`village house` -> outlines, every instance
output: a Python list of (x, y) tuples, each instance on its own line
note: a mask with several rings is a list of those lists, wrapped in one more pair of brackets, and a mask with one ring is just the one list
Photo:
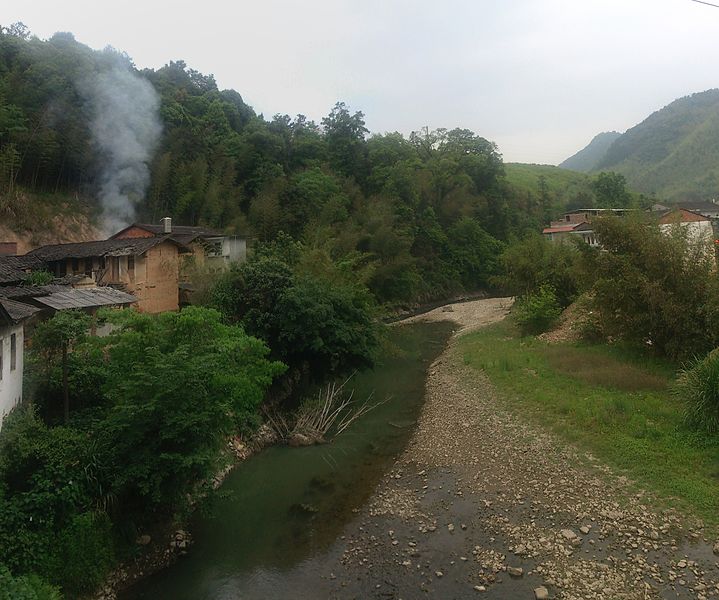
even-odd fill
[(5, 417), (11, 410), (21, 402), (23, 390), (24, 338), (24, 322), (34, 316), (40, 309), (10, 300), (0, 299), (0, 428)]
[[(46, 264), (36, 256), (0, 256), (0, 428), (6, 415), (22, 401), (24, 353), (26, 342), (31, 337), (34, 326), (38, 321), (50, 317), (59, 310), (76, 309), (92, 314), (102, 307), (126, 307), (134, 304), (137, 299), (131, 294), (109, 287), (85, 287), (76, 288), (71, 285), (54, 283), (39, 285), (30, 284), (32, 270), (45, 270)], [(91, 333), (100, 334), (94, 323)]]
[(247, 242), (245, 237), (233, 235), (226, 235), (211, 229), (199, 226), (181, 226), (173, 225), (171, 217), (164, 217), (159, 225), (135, 223), (114, 234), (110, 239), (130, 239), (169, 236), (191, 250), (182, 257), (181, 274), (182, 279), (182, 266), (192, 263), (199, 267), (206, 267), (210, 270), (215, 271), (223, 270), (233, 263), (246, 260), (247, 252)]
[(699, 248), (707, 256), (716, 261), (717, 255), (715, 239), (717, 238), (717, 220), (700, 213), (683, 208), (678, 208), (668, 211), (658, 218), (659, 229), (667, 235), (678, 230), (685, 236), (686, 241), (695, 248)]
[(601, 216), (611, 215), (620, 216), (624, 216), (635, 209), (616, 209), (584, 208), (574, 210), (564, 214), (561, 219), (551, 222), (549, 227), (544, 228), (542, 233), (549, 240), (555, 242), (565, 242), (575, 238), (580, 239), (591, 246), (596, 247), (599, 245), (591, 224), (592, 219)]
[(131, 294), (137, 299), (137, 309), (143, 312), (156, 313), (179, 309), (179, 275), (180, 255), (189, 252), (188, 248), (168, 235), (147, 238), (111, 239), (107, 240), (53, 245), (41, 247), (32, 251), (26, 255), (41, 260), (55, 277), (80, 276), (80, 281), (73, 282), (74, 287), (85, 287), (108, 286)]
[(690, 212), (697, 213), (709, 219), (719, 219), (719, 204), (714, 200), (683, 200), (674, 203), (670, 210), (686, 210)]

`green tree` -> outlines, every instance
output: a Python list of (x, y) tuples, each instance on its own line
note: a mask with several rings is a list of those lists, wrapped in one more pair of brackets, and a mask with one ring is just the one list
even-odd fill
[(39, 324), (36, 328), (33, 335), (33, 350), (44, 358), (46, 377), (48, 377), (51, 369), (59, 361), (62, 373), (63, 407), (64, 420), (67, 425), (69, 420), (70, 400), (68, 357), (74, 345), (82, 342), (88, 332), (92, 320), (90, 316), (80, 311), (71, 310), (57, 312), (52, 318)]
[(263, 342), (246, 334), (241, 327), (223, 324), (219, 311), (190, 306), (177, 313), (149, 315), (128, 311), (115, 312), (108, 316), (120, 327), (104, 340), (109, 372), (104, 391), (113, 406), (98, 428), (99, 446), (105, 450), (102, 460), (107, 474), (105, 485), (131, 515), (183, 505), (186, 492), (214, 473), (222, 456), (221, 451), (231, 433), (255, 424), (257, 410), (274, 378), (285, 370), (283, 364), (266, 359), (269, 351)]
[(603, 250), (599, 252), (586, 252), (583, 256), (584, 279), (590, 287), (593, 308), (600, 317), (602, 330), (607, 335), (650, 347), (673, 358), (685, 358), (702, 354), (719, 345), (719, 291), (714, 259), (714, 249), (705, 241), (695, 241), (687, 237), (685, 229), (678, 228), (672, 233), (662, 232), (657, 224), (638, 219), (608, 217), (593, 221), (593, 226)]
[(365, 137), (369, 130), (365, 127), (364, 114), (359, 111), (351, 114), (346, 104), (342, 102), (337, 102), (327, 117), (321, 119), (327, 144), (329, 162), (333, 169), (344, 176), (353, 177), (359, 181), (363, 181), (366, 176), (366, 153), (367, 149)]
[(612, 172), (603, 172), (598, 174), (591, 185), (597, 199), (597, 206), (604, 208), (626, 208), (630, 206), (632, 202), (632, 197), (626, 186), (626, 180), (624, 176), (620, 174)]

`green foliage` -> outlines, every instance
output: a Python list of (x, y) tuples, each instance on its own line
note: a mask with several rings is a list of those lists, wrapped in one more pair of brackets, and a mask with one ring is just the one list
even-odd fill
[[(155, 316), (128, 311), (109, 311), (103, 316), (117, 326), (107, 338), (85, 338), (86, 315), (62, 312), (42, 326), (40, 344), (32, 347), (41, 362), (58, 353), (57, 344), (74, 343), (67, 362), (68, 380), (87, 390), (94, 381), (97, 402), (76, 414), (68, 426), (49, 427), (30, 409), (17, 409), (5, 420), (0, 438), (0, 562), (19, 574), (37, 573), (73, 597), (93, 589), (101, 582), (114, 562), (116, 532), (140, 528), (187, 506), (188, 497), (223, 464), (227, 436), (256, 424), (258, 408), (274, 378), (284, 372), (284, 365), (269, 360), (266, 344), (245, 334), (241, 327), (223, 323), (219, 311), (195, 307)], [(48, 388), (39, 387), (37, 404), (43, 404)]]
[(506, 177), (513, 199), (513, 205), (525, 215), (526, 224), (517, 228), (516, 235), (522, 235), (529, 230), (536, 231), (561, 214), (572, 209), (594, 207), (596, 203), (594, 191), (591, 186), (591, 180), (588, 175), (553, 166), (529, 164), (507, 163), (505, 167)]
[[(59, 539), (66, 535), (65, 529), (72, 526), (73, 516), (92, 507), (95, 484), (90, 477), (93, 451), (85, 433), (71, 428), (61, 427), (47, 428), (30, 409), (16, 411), (5, 421), (0, 439), (0, 561), (19, 573), (36, 572), (57, 584), (71, 588), (78, 584), (73, 578), (84, 569), (91, 557), (83, 557), (77, 553), (68, 555)], [(102, 570), (108, 567), (101, 564), (97, 568)], [(112, 541), (104, 540), (106, 547)]]
[(69, 355), (73, 348), (84, 340), (88, 332), (92, 319), (89, 315), (79, 310), (58, 311), (52, 318), (38, 324), (33, 334), (34, 352), (36, 357), (35, 364), (43, 364), (44, 374), (41, 378), (42, 382), (50, 388), (50, 382), (53, 371), (61, 370), (61, 379), (64, 421), (68, 424), (70, 411), (70, 398)]
[(48, 271), (40, 270), (32, 271), (24, 282), (30, 285), (42, 286), (50, 284), (54, 280), (54, 275)]
[(612, 172), (601, 172), (592, 181), (591, 186), (596, 196), (597, 202), (597, 206), (603, 208), (626, 208), (632, 205), (632, 197), (626, 186), (626, 180), (624, 176), (620, 174)]
[(553, 289), (560, 307), (566, 307), (574, 300), (578, 291), (578, 283), (574, 266), (580, 256), (579, 248), (573, 244), (552, 243), (542, 236), (536, 233), (523, 239), (510, 243), (500, 258), (504, 272), (494, 280), (497, 285), (514, 295), (523, 296), (537, 291), (543, 286), (548, 286)]
[(89, 315), (78, 310), (68, 310), (66, 311), (59, 311), (51, 318), (38, 324), (33, 333), (33, 344), (35, 352), (44, 355), (47, 361), (51, 361), (64, 350), (76, 343), (82, 342), (88, 332), (92, 319)]
[(321, 380), (329, 376), (372, 364), (373, 356), (378, 344), (378, 327), (374, 321), (373, 301), (366, 288), (354, 282), (354, 275), (322, 255), (289, 241), (287, 246), (272, 244), (261, 247), (256, 258), (233, 269), (219, 279), (213, 291), (213, 303), (231, 320), (241, 322), (248, 332), (265, 340), (277, 357), (293, 369), (312, 373), (313, 378)]
[(62, 596), (57, 588), (49, 584), (36, 575), (27, 575), (19, 577), (13, 577), (9, 570), (5, 566), (0, 564), (0, 600), (61, 600)]
[(675, 395), (685, 406), (684, 420), (690, 425), (711, 435), (719, 434), (719, 351), (715, 349), (703, 358), (695, 361), (681, 372), (674, 390)]
[(548, 285), (542, 285), (537, 291), (530, 293), (519, 300), (513, 310), (513, 315), (522, 333), (532, 335), (543, 333), (552, 327), (558, 319), (562, 311), (553, 288)]
[(104, 514), (96, 514), (88, 512), (74, 516), (58, 536), (54, 553), (55, 563), (52, 567), (52, 580), (61, 582), (65, 593), (72, 596), (94, 591), (103, 582), (114, 562), (110, 519)]
[(273, 378), (284, 371), (283, 365), (267, 360), (268, 350), (264, 343), (245, 334), (241, 327), (223, 324), (218, 311), (190, 306), (177, 313), (165, 313), (154, 316), (128, 311), (115, 312), (110, 316), (120, 328), (104, 339), (108, 360), (108, 373), (104, 391), (112, 406), (97, 431), (98, 444), (102, 451), (101, 462), (111, 475), (103, 485), (129, 512), (165, 509), (183, 505), (185, 492), (198, 482), (214, 473), (227, 437), (239, 428), (249, 426)]
[(643, 345), (648, 345), (657, 351), (670, 357), (679, 358), (705, 353), (719, 343), (719, 297), (718, 282), (714, 267), (714, 251), (706, 241), (694, 241), (687, 238), (685, 230), (679, 228), (671, 234), (662, 233), (657, 225), (637, 219), (604, 218), (593, 221), (594, 229), (603, 247), (601, 252), (586, 252), (583, 257), (584, 280), (589, 289), (593, 308), (598, 314), (605, 335)]
[(499, 257), (503, 249), (504, 245), (486, 232), (476, 220), (465, 217), (453, 225), (448, 232), (450, 259), (460, 276), (461, 282), (465, 289), (476, 290), (487, 286), (491, 277), (500, 272)]

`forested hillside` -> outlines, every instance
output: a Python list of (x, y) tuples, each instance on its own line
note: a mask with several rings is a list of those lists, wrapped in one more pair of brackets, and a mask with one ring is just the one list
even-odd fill
[(604, 132), (595, 136), (587, 146), (569, 158), (562, 162), (559, 166), (565, 169), (569, 169), (582, 172), (588, 172), (594, 170), (601, 162), (610, 146), (622, 135), (617, 132), (614, 131), (610, 132)]
[[(497, 268), (497, 258), (506, 240), (540, 227), (567, 203), (592, 204), (591, 190), (558, 190), (543, 173), (524, 173), (516, 187), (507, 176), (497, 145), (466, 129), (418, 129), (407, 138), (398, 133), (369, 135), (362, 113), (338, 102), (318, 124), (302, 116), (275, 115), (269, 120), (246, 104), (236, 90), (220, 90), (213, 77), (193, 70), (180, 60), (156, 70), (137, 70), (129, 57), (113, 49), (95, 51), (75, 41), (70, 33), (58, 33), (45, 42), (33, 36), (21, 25), (12, 25), (0, 33), (0, 190), (4, 206), (16, 206), (42, 193), (78, 197), (111, 217), (108, 229), (132, 218), (154, 221), (169, 214), (179, 223), (208, 225), (272, 242), (282, 231), (346, 270), (353, 270), (379, 302), (397, 304), (422, 301), (484, 287)], [(4, 211), (11, 223), (12, 211)]]
[(719, 89), (713, 89), (679, 99), (651, 115), (641, 123), (630, 129), (613, 143), (595, 169), (616, 171), (625, 175), (630, 186), (636, 190), (670, 200), (693, 199), (707, 199), (719, 196)]

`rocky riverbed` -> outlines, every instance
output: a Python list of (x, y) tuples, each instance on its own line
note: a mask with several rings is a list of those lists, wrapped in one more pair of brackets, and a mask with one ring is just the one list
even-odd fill
[[(701, 600), (719, 596), (719, 549), (700, 522), (675, 512), (655, 510), (651, 495), (634, 487), (624, 476), (537, 427), (505, 405), (483, 374), (465, 366), (453, 342), (428, 372), (425, 405), (410, 444), (347, 530), (336, 558), (328, 561), (320, 589), (328, 589), (332, 598), (552, 598), (572, 600), (607, 599), (694, 598)], [(438, 309), (410, 320), (450, 319), (460, 324), (458, 335), (503, 318), (512, 303), (507, 299), (488, 299)]]

